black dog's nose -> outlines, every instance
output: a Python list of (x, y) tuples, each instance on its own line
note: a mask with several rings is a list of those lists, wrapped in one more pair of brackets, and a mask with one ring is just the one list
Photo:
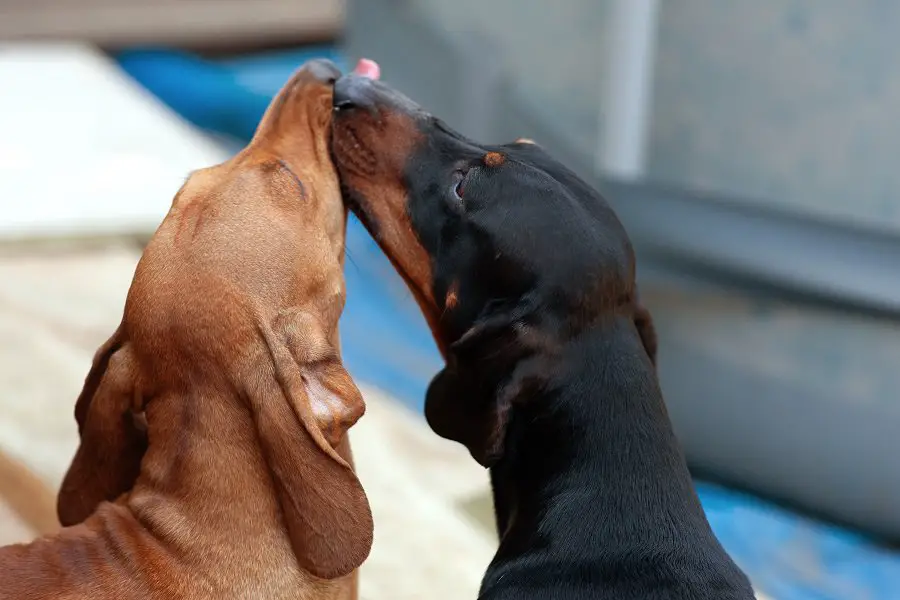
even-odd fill
[(331, 61), (327, 59), (320, 58), (311, 60), (306, 63), (305, 69), (311, 77), (320, 82), (328, 84), (333, 83), (340, 78), (342, 74), (339, 68)]
[(375, 90), (372, 79), (354, 74), (349, 74), (342, 77), (335, 83), (333, 95), (333, 105), (336, 110), (346, 110), (354, 108), (362, 108), (369, 109), (373, 107), (375, 102)]

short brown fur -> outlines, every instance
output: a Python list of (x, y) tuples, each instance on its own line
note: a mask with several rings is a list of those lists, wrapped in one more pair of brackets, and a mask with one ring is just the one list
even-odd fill
[(337, 323), (344, 304), (343, 258), (346, 218), (327, 142), (331, 111), (331, 81), (321, 65), (302, 69), (272, 104), (250, 145), (227, 163), (192, 174), (139, 261), (119, 329), (98, 351), (75, 410), (82, 441), (60, 491), (58, 510), (64, 530), (31, 543), (0, 549), (0, 599), (191, 599), (254, 598), (351, 599), (357, 597), (356, 569), (368, 555), (372, 541), (372, 518), (366, 497), (354, 472), (346, 430), (365, 412), (362, 397), (340, 361)]

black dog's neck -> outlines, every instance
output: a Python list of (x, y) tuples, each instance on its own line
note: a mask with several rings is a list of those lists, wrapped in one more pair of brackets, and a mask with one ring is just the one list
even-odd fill
[[(701, 507), (665, 407), (655, 371), (632, 324), (623, 318), (568, 341), (561, 361), (567, 370), (549, 378), (545, 391), (516, 404), (508, 427), (504, 457), (490, 469), (501, 545), (484, 583), (488, 587), (538, 548), (547, 561), (550, 574), (558, 571), (560, 565), (591, 571), (590, 581), (606, 581), (614, 588), (619, 575), (639, 570), (654, 574), (654, 560), (665, 566), (657, 575), (670, 581), (677, 576), (667, 565), (672, 561), (700, 571), (712, 567), (710, 578), (726, 586), (718, 588), (719, 594), (729, 590), (728, 581), (742, 581), (743, 576), (715, 539)], [(725, 593), (720, 598), (745, 598)]]
[[(549, 380), (546, 391), (516, 404), (507, 433), (505, 457), (491, 470), (497, 488), (513, 491), (516, 497), (498, 499), (498, 525), (502, 534), (515, 523), (509, 521), (526, 518), (532, 506), (541, 514), (548, 505), (582, 499), (588, 512), (581, 523), (572, 523), (573, 528), (582, 530), (588, 521), (595, 521), (597, 526), (610, 528), (609, 535), (619, 535), (623, 527), (630, 527), (637, 511), (648, 515), (666, 512), (666, 505), (676, 498), (687, 508), (696, 503), (696, 509), (686, 513), (701, 513), (682, 454), (672, 430), (652, 364), (633, 337), (623, 330), (610, 333), (607, 329), (621, 327), (613, 323), (599, 332), (588, 332), (568, 342), (562, 362), (567, 365), (566, 371), (558, 375), (559, 381)], [(616, 518), (616, 512), (628, 511), (628, 518)], [(632, 537), (641, 532), (627, 532)]]

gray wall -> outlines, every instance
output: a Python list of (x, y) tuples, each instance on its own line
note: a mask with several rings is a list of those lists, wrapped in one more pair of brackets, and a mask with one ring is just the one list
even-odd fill
[[(754, 201), (900, 231), (900, 169), (895, 168), (900, 151), (900, 4), (892, 0), (731, 0), (662, 0), (651, 138), (649, 177), (654, 180), (750, 198)], [(542, 0), (419, 0), (414, 3), (443, 28), (456, 32), (477, 32), (490, 39), (498, 48), (483, 60), (502, 63), (536, 109), (553, 120), (585, 152), (593, 152), (598, 129), (599, 95), (603, 83), (606, 0), (559, 0), (551, 5)]]
[[(782, 498), (900, 541), (900, 483), (893, 453), (900, 424), (899, 324), (891, 319), (819, 309), (681, 276), (686, 266), (722, 265), (751, 278), (769, 270), (766, 281), (784, 287), (789, 279), (818, 282), (816, 289), (849, 297), (844, 287), (867, 290), (892, 307), (898, 294), (882, 283), (897, 281), (899, 218), (891, 192), (900, 176), (891, 166), (898, 137), (892, 133), (900, 68), (893, 66), (891, 31), (900, 27), (900, 8), (885, 2), (788, 1), (782, 0), (663, 0), (649, 167), (651, 180), (735, 195), (743, 200), (894, 230), (883, 237), (845, 227), (810, 226), (807, 219), (775, 219), (755, 211), (702, 200), (680, 190), (599, 180), (638, 244), (642, 296), (654, 316), (660, 337), (660, 375), (671, 416), (692, 464), (758, 492)], [(567, 0), (554, 6), (539, 0), (352, 0), (348, 33), (350, 54), (366, 53), (384, 62), (386, 79), (466, 133), (499, 141), (527, 132), (546, 140), (564, 160), (578, 167), (596, 146), (608, 0)], [(747, 259), (771, 256), (769, 267)], [(685, 260), (656, 264), (652, 257)], [(508, 94), (510, 83), (526, 95)]]
[(605, 23), (608, 10), (608, 0), (560, 0), (549, 3), (545, 0), (453, 0), (415, 0), (408, 2), (424, 9), (421, 13), (439, 27), (454, 33), (479, 34), (497, 50), (484, 58), (486, 62), (500, 62), (515, 86), (523, 91), (526, 102), (542, 117), (552, 118), (561, 133), (569, 138), (578, 146), (592, 152), (596, 142), (598, 130), (598, 100), (603, 82), (604, 65), (599, 59), (606, 41)]
[(785, 0), (717, 2), (713, 0), (663, 0), (651, 167), (652, 177), (718, 191), (733, 192), (793, 208), (900, 230), (900, 171), (896, 168), (900, 150), (900, 64), (896, 59), (900, 45), (900, 4), (893, 0)]

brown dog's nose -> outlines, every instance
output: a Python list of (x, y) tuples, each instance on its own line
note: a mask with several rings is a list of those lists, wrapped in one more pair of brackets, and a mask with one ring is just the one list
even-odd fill
[(354, 108), (362, 108), (369, 109), (373, 107), (375, 102), (376, 96), (372, 79), (362, 76), (354, 74), (349, 74), (338, 79), (334, 86), (333, 101), (334, 108), (338, 110), (348, 110)]
[(325, 59), (315, 59), (307, 62), (303, 70), (311, 77), (320, 83), (329, 84), (333, 84), (340, 78), (342, 74), (340, 70), (331, 60)]

